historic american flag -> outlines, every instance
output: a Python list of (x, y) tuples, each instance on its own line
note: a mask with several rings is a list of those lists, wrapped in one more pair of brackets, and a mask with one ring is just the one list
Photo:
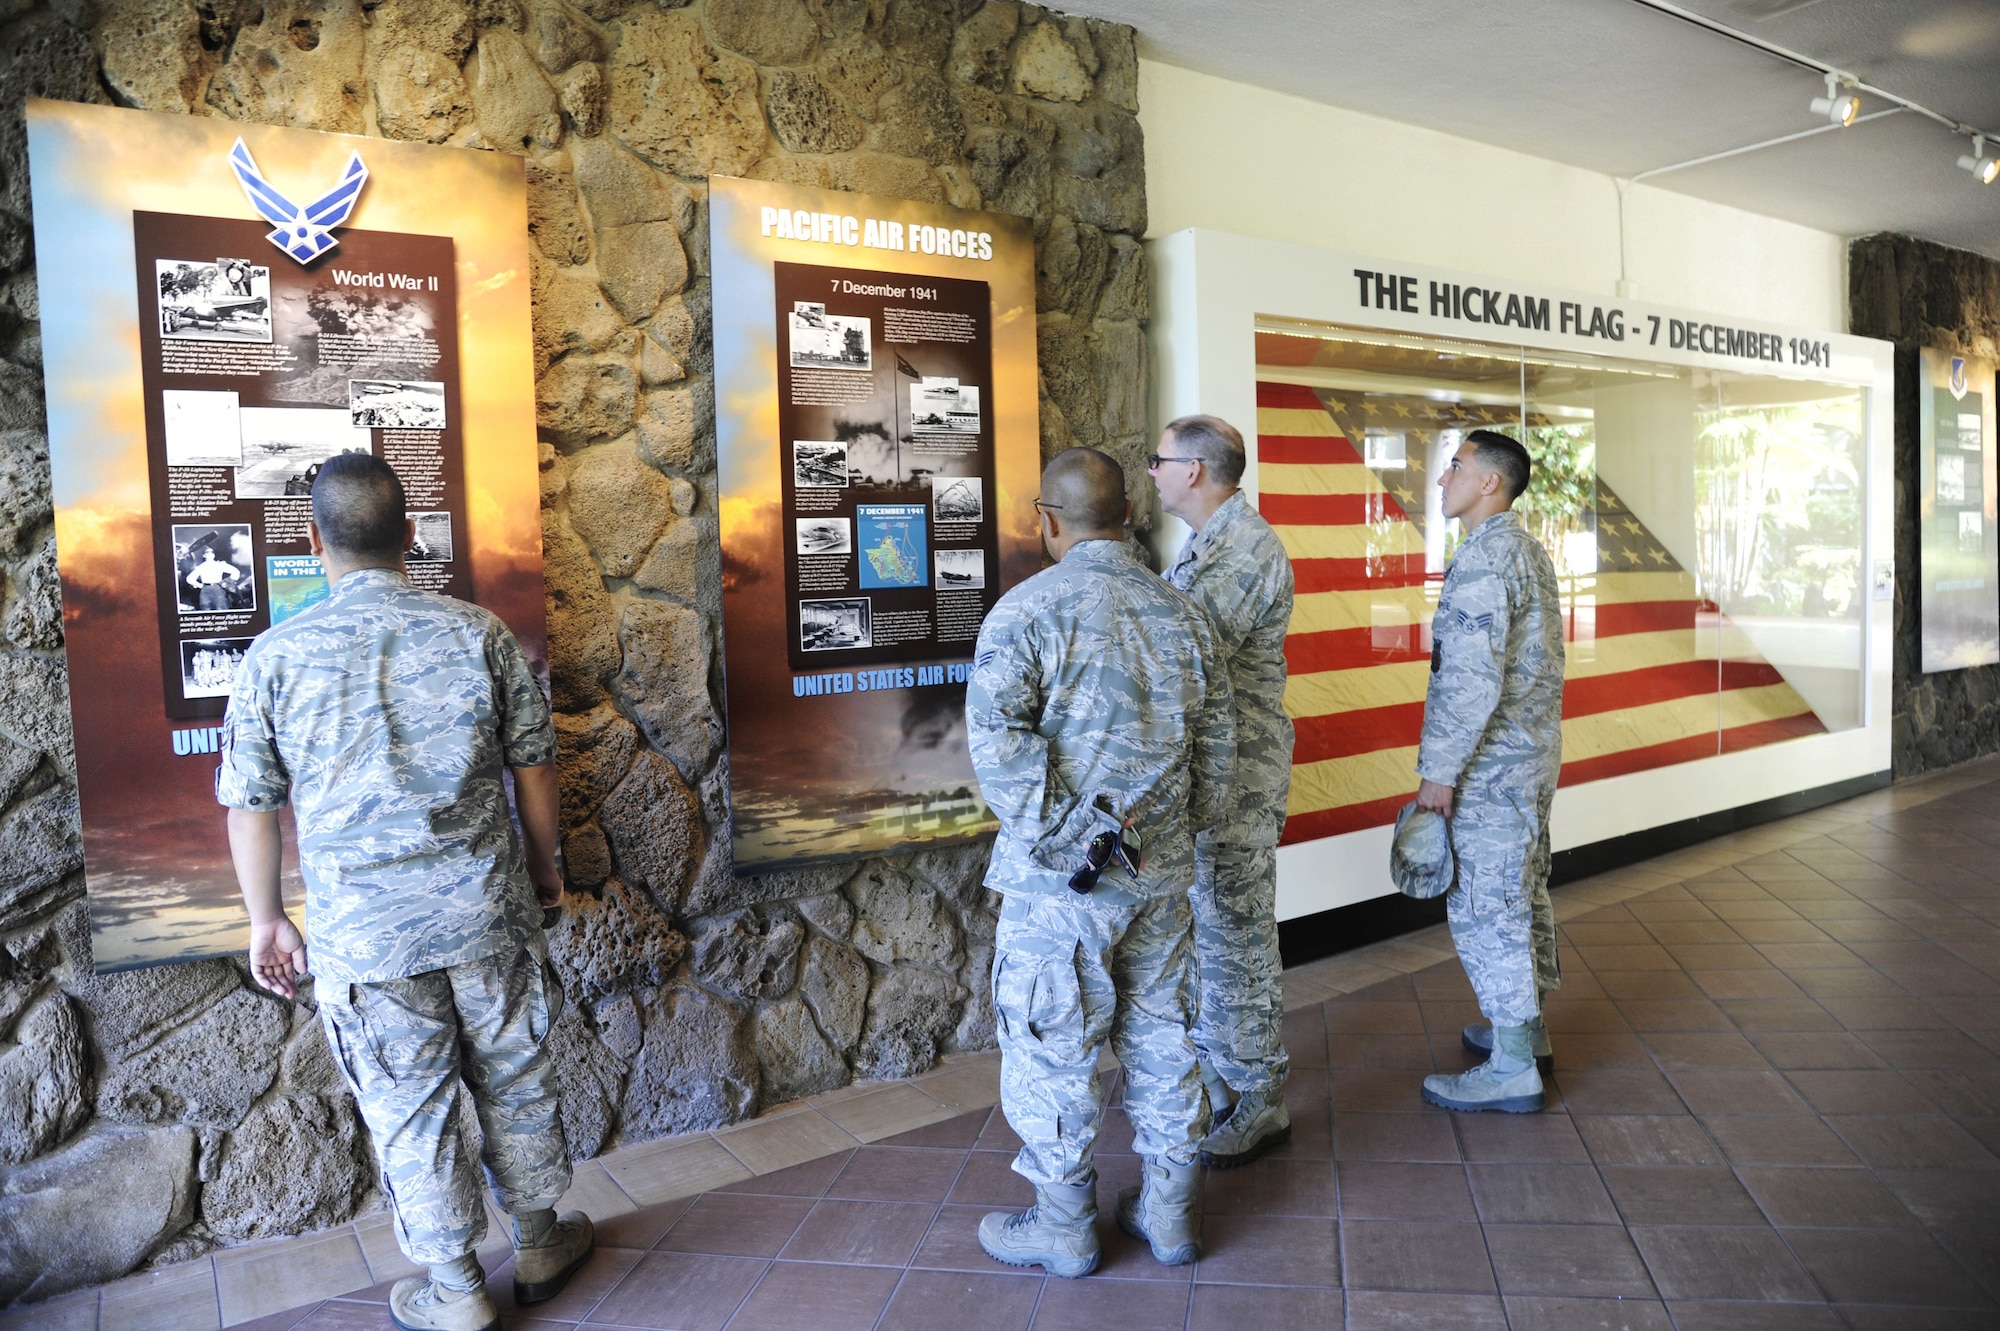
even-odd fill
[[(1443, 573), (1426, 574), (1422, 463), (1413, 447), (1410, 466), (1397, 470), (1370, 468), (1357, 445), (1370, 422), (1420, 432), (1516, 424), (1518, 413), (1412, 396), (1344, 393), (1268, 381), (1258, 385), (1258, 505), (1293, 559), (1298, 593), (1287, 643), (1287, 707), (1298, 729), (1284, 841), (1298, 842), (1390, 823), (1418, 786), (1414, 768), (1429, 668), (1429, 627)], [(1596, 570), (1564, 579), (1567, 650), (1562, 785), (1584, 782), (1768, 744), (1825, 729), (1804, 700), (1697, 592), (1695, 580), (1600, 480), (1596, 485)]]

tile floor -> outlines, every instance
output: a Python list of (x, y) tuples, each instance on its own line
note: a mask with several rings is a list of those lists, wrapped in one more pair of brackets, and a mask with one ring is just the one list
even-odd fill
[[(1464, 1066), (1458, 1031), (1477, 1011), (1440, 929), (1289, 970), (1286, 979), (1295, 1139), (1263, 1163), (1209, 1177), (1200, 1264), (1164, 1269), (1107, 1223), (1103, 1269), (1085, 1281), (1052, 1280), (992, 1264), (973, 1237), (981, 1213), (1031, 1196), (1008, 1166), (1015, 1140), (997, 1110), (992, 1056), (959, 1060), (912, 1082), (852, 1087), (728, 1131), (625, 1148), (580, 1168), (572, 1200), (599, 1215), (600, 1251), (562, 1296), (523, 1315), (502, 1304), (509, 1331), (730, 1329), (1321, 1328), (1907, 1328), (2000, 1327), (2000, 880), (2000, 760), (1898, 786), (1558, 890), (1566, 984), (1548, 1005), (1559, 1065), (1548, 1108), (1539, 1116), (1456, 1116), (1422, 1105), (1415, 1089), (1424, 1072)], [(259, 1331), (386, 1330), (386, 1283), (406, 1271), (379, 1214), (327, 1234), (235, 1249), (5, 1316), (0, 1325), (46, 1331), (241, 1326)], [(1099, 1167), (1104, 1199), (1137, 1178), (1114, 1078)], [(511, 1285), (504, 1242), (486, 1253), (502, 1295)], [(296, 1299), (310, 1278), (334, 1298)]]

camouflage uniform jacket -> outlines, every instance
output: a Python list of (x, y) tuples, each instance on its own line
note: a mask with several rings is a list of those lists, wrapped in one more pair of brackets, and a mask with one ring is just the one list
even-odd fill
[(549, 708), (515, 638), (495, 615), (465, 602), (417, 590), (390, 569), (363, 569), (342, 576), (327, 601), (259, 635), (236, 674), (223, 727), (217, 799), (227, 807), (267, 812), (294, 803), (305, 884), (310, 965), (318, 980), (346, 984), (393, 979), (527, 949), (542, 956), (540, 914), (503, 783), (502, 766), (535, 766), (554, 760), (556, 746)]
[(1287, 671), (1284, 647), (1293, 607), (1294, 577), (1291, 561), (1273, 530), (1239, 490), (1217, 508), (1200, 530), (1191, 534), (1164, 576), (1207, 612), (1227, 660), (1235, 711), (1237, 750), (1230, 811), (1216, 830), (1217, 839), (1234, 845), (1276, 845), (1284, 819), (1290, 785), (1294, 729), (1283, 703)]
[(1215, 825), (1225, 812), (1234, 753), (1234, 723), (1225, 662), (1205, 616), (1184, 595), (1148, 571), (1125, 543), (1097, 539), (1073, 546), (1061, 562), (1008, 591), (989, 613), (980, 632), (966, 706), (971, 757), (983, 794), (1002, 824), (985, 883), (1004, 893), (1064, 893), (1092, 838), (1135, 815), (1143, 862), (1137, 883), (1113, 860), (1092, 896), (1108, 901), (1145, 899), (1188, 890), (1194, 882), (1194, 832)]
[(1553, 793), (1560, 768), (1564, 645), (1559, 589), (1551, 559), (1512, 512), (1501, 512), (1478, 525), (1462, 543), (1447, 574), (1433, 622), (1432, 664), (1417, 769), (1421, 778), (1446, 786)]

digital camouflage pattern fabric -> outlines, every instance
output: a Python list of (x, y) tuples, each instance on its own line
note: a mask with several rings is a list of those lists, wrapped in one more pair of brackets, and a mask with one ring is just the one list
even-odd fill
[(1433, 657), (1417, 771), (1422, 778), (1457, 789), (1451, 828), (1459, 880), (1446, 898), (1453, 938), (1484, 1014), (1498, 1026), (1525, 1025), (1540, 1013), (1537, 992), (1560, 984), (1547, 882), (1549, 867), (1548, 819), (1560, 771), (1564, 650), (1559, 586), (1548, 554), (1509, 511), (1487, 518), (1464, 539), (1445, 578), (1433, 624)]
[(570, 1188), (571, 1170), (545, 1038), (559, 1012), (563, 994), (548, 962), (520, 949), (507, 962), (485, 959), (377, 983), (318, 984), (322, 1023), (373, 1140), (392, 1208), (398, 1244), (409, 1260), (430, 1265), (448, 1262), (476, 1249), (488, 1230), (478, 1168), (466, 1154), (456, 1121), (467, 1086), (484, 1138), (482, 1156), (501, 1208), (512, 1215), (552, 1206)]
[(1164, 576), (1207, 613), (1227, 664), (1236, 719), (1236, 759), (1228, 815), (1214, 831), (1220, 840), (1239, 845), (1276, 845), (1283, 823), (1291, 780), (1294, 727), (1283, 706), (1287, 671), (1284, 644), (1293, 609), (1294, 576), (1291, 561), (1274, 531), (1239, 490), (1217, 509), (1199, 531), (1191, 534)]
[(1208, 1116), (1189, 1028), (1193, 1015), (1196, 982), (1189, 901), (1180, 893), (1116, 903), (1066, 891), (1061, 894), (1012, 894), (1004, 899), (995, 940), (994, 995), (998, 1040), (1002, 1051), (1001, 1098), (1007, 1121), (1024, 1143), (1012, 1168), (1038, 1185), (1086, 1183), (1094, 1177), (1094, 1144), (1103, 1121), (1098, 1056), (1107, 1039), (1125, 1072), (1124, 1107), (1134, 1127), (1134, 1151), (1182, 1164), (1193, 1162)]
[(1285, 638), (1293, 611), (1294, 576), (1290, 559), (1271, 527), (1238, 490), (1184, 544), (1165, 576), (1207, 613), (1227, 661), (1236, 719), (1237, 753), (1229, 811), (1221, 825), (1199, 838), (1197, 879), (1192, 898), (1201, 990), (1195, 1041), (1204, 1059), (1239, 1093), (1277, 1093), (1284, 1085), (1289, 1062), (1281, 1040), (1283, 1013), (1281, 969), (1275, 908), (1275, 848), (1283, 825), (1290, 785), (1294, 732), (1283, 703), (1286, 679)]
[(1126, 543), (1098, 539), (1073, 545), (1061, 562), (1016, 586), (998, 601), (981, 626), (965, 712), (972, 760), (985, 799), (1002, 824), (985, 882), (997, 891), (1064, 893), (1092, 838), (1133, 818), (1144, 864), (1137, 881), (1114, 865), (1092, 894), (1100, 899), (1136, 900), (1189, 890), (1194, 880), (1194, 831), (1212, 826), (1225, 815), (1236, 743), (1227, 670), (1207, 618), (1182, 594), (1145, 569)]
[(553, 762), (556, 745), (548, 705), (513, 635), (495, 615), (465, 602), (417, 590), (391, 569), (363, 569), (344, 575), (325, 602), (259, 635), (236, 674), (225, 719), (215, 795), (224, 806), (260, 812), (294, 804), (307, 894), (306, 925), (311, 969), (322, 986), (393, 979), (524, 950), (545, 954), (538, 906), (508, 805), (502, 769)]

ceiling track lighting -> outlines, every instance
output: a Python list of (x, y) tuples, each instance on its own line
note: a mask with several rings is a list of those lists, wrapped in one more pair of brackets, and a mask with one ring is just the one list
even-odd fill
[(1853, 123), (1860, 111), (1860, 102), (1858, 97), (1852, 94), (1840, 94), (1839, 87), (1844, 82), (1853, 87), (1853, 80), (1844, 80), (1837, 73), (1829, 71), (1825, 74), (1826, 96), (1812, 98), (1808, 108), (1814, 113), (1823, 115), (1834, 125), (1845, 127)]
[(1971, 173), (1979, 183), (1990, 185), (2000, 176), (2000, 157), (1988, 158), (1984, 156), (1985, 137), (1976, 133), (1973, 137), (1974, 152), (1970, 155), (1960, 156), (1957, 160), (1958, 167)]

